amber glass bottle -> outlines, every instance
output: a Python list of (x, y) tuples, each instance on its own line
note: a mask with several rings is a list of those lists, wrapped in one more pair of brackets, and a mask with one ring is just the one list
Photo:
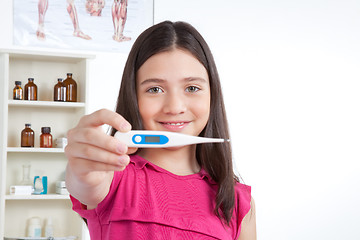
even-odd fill
[(34, 78), (28, 78), (28, 83), (25, 85), (24, 90), (24, 99), (27, 100), (37, 100), (37, 87), (35, 83), (34, 82)]
[(40, 147), (43, 148), (52, 148), (52, 135), (50, 134), (51, 130), (51, 128), (49, 127), (42, 127), (41, 130), (42, 134), (40, 136)]
[(22, 100), (23, 98), (23, 90), (21, 86), (21, 81), (15, 81), (15, 86), (13, 90), (13, 99), (16, 100)]
[(21, 135), (21, 147), (34, 147), (34, 132), (31, 128), (31, 124), (27, 124), (29, 123), (25, 124), (25, 129), (22, 130)]
[(66, 88), (66, 101), (69, 102), (77, 102), (77, 85), (76, 81), (72, 78), (72, 73), (67, 73), (67, 77), (64, 81), (64, 84)]
[(54, 101), (66, 101), (66, 88), (62, 78), (58, 78), (58, 82), (54, 87)]

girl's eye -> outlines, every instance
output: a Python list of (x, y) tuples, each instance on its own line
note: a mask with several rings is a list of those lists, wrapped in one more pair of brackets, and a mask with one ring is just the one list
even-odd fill
[(148, 88), (147, 92), (152, 93), (160, 93), (164, 91), (159, 87), (153, 87), (149, 89)]
[(189, 92), (196, 92), (200, 90), (201, 89), (195, 86), (190, 86), (186, 88), (186, 91)]

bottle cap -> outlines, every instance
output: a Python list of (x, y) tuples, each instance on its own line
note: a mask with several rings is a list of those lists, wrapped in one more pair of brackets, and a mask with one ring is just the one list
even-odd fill
[(15, 85), (21, 85), (21, 81), (15, 81)]
[(50, 133), (51, 132), (51, 128), (49, 127), (42, 127), (41, 130), (42, 133)]
[(58, 82), (62, 82), (63, 80), (63, 78), (58, 78), (58, 80), (57, 78)]
[(28, 78), (28, 81), (34, 81), (34, 78)]
[(26, 123), (25, 126), (26, 127), (31, 127), (31, 124), (30, 123)]
[(67, 73), (68, 76), (72, 76), (72, 73)]

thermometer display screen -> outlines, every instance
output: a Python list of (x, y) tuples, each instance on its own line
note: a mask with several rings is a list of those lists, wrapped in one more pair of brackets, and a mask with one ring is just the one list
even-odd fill
[(145, 138), (145, 142), (148, 143), (159, 143), (160, 141), (160, 137), (158, 136), (146, 136)]

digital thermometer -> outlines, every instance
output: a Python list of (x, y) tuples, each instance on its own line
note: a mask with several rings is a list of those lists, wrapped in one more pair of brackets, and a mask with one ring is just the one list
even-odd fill
[(157, 131), (137, 130), (133, 130), (126, 133), (118, 132), (115, 133), (114, 137), (124, 143), (129, 147), (146, 148), (163, 148), (181, 146), (203, 143), (225, 142), (225, 139), (213, 138), (209, 138), (193, 136), (179, 133), (164, 131)]

